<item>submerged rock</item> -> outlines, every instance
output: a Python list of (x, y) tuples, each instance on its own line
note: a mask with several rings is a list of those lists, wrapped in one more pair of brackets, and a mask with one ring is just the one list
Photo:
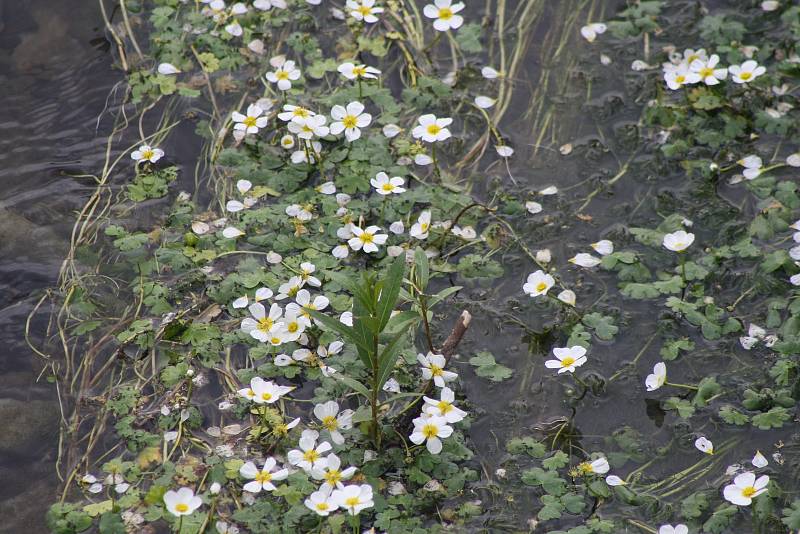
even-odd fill
[(44, 448), (51, 448), (57, 439), (57, 435), (60, 412), (57, 402), (40, 400), (24, 401), (4, 397), (0, 402), (0, 420), (4, 427), (0, 435), (0, 454), (14, 456), (31, 456), (40, 452)]

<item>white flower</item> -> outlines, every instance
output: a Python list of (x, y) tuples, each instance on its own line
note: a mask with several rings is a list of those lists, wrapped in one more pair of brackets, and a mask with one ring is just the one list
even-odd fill
[(374, 23), (378, 21), (377, 15), (385, 10), (381, 7), (375, 7), (375, 0), (347, 0), (345, 7), (349, 10), (350, 15), (355, 19), (367, 23)]
[(285, 122), (302, 122), (317, 114), (303, 107), (287, 104), (283, 106), (283, 111), (277, 115), (279, 119)]
[(414, 428), (409, 438), (412, 442), (418, 445), (426, 441), (426, 447), (431, 454), (439, 454), (442, 449), (442, 443), (440, 438), (446, 438), (453, 434), (453, 428), (447, 424), (446, 418), (432, 415), (428, 417), (420, 417), (413, 420)]
[(607, 29), (606, 24), (602, 23), (590, 23), (590, 24), (583, 26), (580, 30), (581, 35), (590, 43), (594, 41), (598, 35), (605, 33)]
[(496, 145), (495, 147), (496, 151), (500, 157), (506, 158), (510, 157), (514, 154), (514, 150), (512, 147), (505, 145)]
[(231, 35), (235, 37), (240, 37), (243, 33), (243, 27), (237, 22), (235, 21), (225, 26), (225, 31)]
[(456, 225), (451, 229), (451, 233), (466, 240), (471, 240), (477, 238), (477, 233), (472, 226), (458, 227), (460, 226)]
[(374, 506), (373, 497), (373, 491), (371, 485), (367, 484), (360, 485), (351, 485), (341, 489), (334, 490), (331, 496), (331, 500), (339, 507), (348, 511), (350, 515), (357, 515), (362, 510)]
[(274, 458), (270, 457), (265, 460), (263, 468), (259, 471), (253, 462), (247, 462), (241, 466), (239, 472), (241, 476), (247, 479), (252, 479), (252, 481), (247, 483), (243, 486), (244, 491), (254, 493), (258, 493), (263, 490), (266, 491), (274, 491), (276, 488), (272, 481), (279, 481), (287, 478), (289, 473), (287, 469), (282, 469), (272, 472), (277, 463)]
[(426, 210), (419, 215), (417, 222), (413, 224), (409, 232), (409, 236), (422, 240), (428, 237), (431, 224), (431, 212)]
[(702, 452), (710, 455), (714, 454), (714, 448), (712, 442), (706, 438), (701, 436), (695, 440), (694, 444), (697, 449)]
[(738, 84), (748, 83), (757, 77), (765, 73), (766, 71), (765, 67), (759, 66), (755, 60), (749, 60), (739, 65), (731, 65), (728, 70), (733, 81)]
[(236, 187), (239, 192), (244, 195), (251, 189), (253, 184), (249, 180), (241, 179), (236, 182)]
[(271, 337), (276, 335), (280, 339), (280, 343), (270, 340), (274, 344), (281, 344), (286, 342), (297, 341), (305, 331), (306, 327), (310, 326), (310, 320), (295, 310), (290, 311), (287, 305), (287, 310), (281, 322), (277, 323), (270, 332)]
[(610, 465), (605, 457), (601, 457), (597, 459), (580, 463), (577, 467), (578, 471), (584, 474), (606, 474), (610, 469)]
[(354, 236), (347, 241), (349, 245), (354, 251), (362, 250), (366, 253), (378, 252), (378, 245), (384, 244), (388, 238), (388, 234), (378, 233), (382, 230), (377, 226), (370, 226), (365, 229), (352, 225), (351, 230)]
[(602, 256), (605, 256), (613, 253), (614, 249), (613, 243), (609, 240), (601, 240), (597, 242), (590, 245), (596, 252)]
[(310, 211), (311, 207), (307, 206), (302, 206), (297, 204), (293, 204), (286, 207), (285, 212), (288, 216), (296, 218), (302, 222), (306, 222), (312, 219), (314, 214)]
[(324, 469), (327, 465), (327, 459), (322, 455), (333, 448), (327, 441), (316, 444), (319, 437), (318, 431), (308, 430), (304, 430), (299, 441), (299, 449), (293, 449), (288, 452), (287, 457), (290, 463), (310, 473), (314, 469)]
[(218, 534), (240, 534), (240, 530), (237, 526), (230, 524), (224, 521), (216, 521), (215, 526), (217, 530)]
[(412, 134), (414, 138), (421, 139), (426, 142), (431, 143), (446, 140), (451, 137), (451, 133), (447, 127), (452, 123), (452, 118), (438, 118), (432, 114), (425, 114), (418, 118), (419, 125), (412, 130)]
[(433, 399), (426, 396), (423, 397), (424, 401), (423, 411), (430, 415), (444, 418), (447, 423), (455, 423), (463, 420), (468, 413), (452, 405), (455, 398), (454, 391), (447, 387), (442, 387), (439, 400)]
[(284, 149), (289, 150), (293, 149), (295, 146), (295, 141), (294, 136), (289, 134), (285, 134), (287, 135), (282, 136), (280, 140), (280, 144)]
[(496, 102), (496, 100), (487, 96), (480, 95), (475, 98), (474, 102), (477, 107), (481, 109), (487, 109), (492, 107)]
[(356, 101), (352, 101), (345, 107), (338, 105), (333, 106), (331, 113), (332, 120), (337, 122), (331, 122), (330, 133), (336, 136), (344, 131), (346, 139), (351, 142), (361, 138), (361, 128), (364, 128), (370, 124), (372, 120), (371, 114), (364, 112), (364, 105)]
[(451, 29), (455, 30), (463, 24), (463, 17), (456, 14), (464, 9), (465, 5), (462, 1), (452, 5), (452, 0), (434, 0), (434, 3), (426, 5), (423, 10), (424, 15), (429, 18), (434, 20), (433, 27), (438, 31), (447, 31)]
[(388, 124), (383, 127), (382, 132), (386, 138), (393, 138), (397, 136), (402, 130), (398, 125), (394, 124)]
[(289, 122), (288, 127), (289, 131), (301, 139), (310, 140), (315, 137), (326, 137), (330, 132), (330, 128), (326, 126), (327, 118), (323, 115), (315, 115), (302, 121), (293, 121)]
[(537, 270), (537, 271), (528, 275), (526, 283), (523, 286), (523, 292), (533, 297), (542, 295), (546, 295), (549, 290), (555, 283), (555, 279), (550, 275), (541, 270)]
[(447, 382), (450, 382), (456, 379), (458, 375), (456, 373), (443, 370), (446, 364), (446, 360), (444, 356), (440, 354), (435, 354), (429, 351), (426, 355), (418, 354), (417, 359), (422, 367), (422, 375), (425, 380), (433, 380), (436, 387), (444, 388)]
[(685, 250), (694, 242), (695, 236), (693, 233), (688, 233), (683, 230), (680, 230), (672, 233), (665, 234), (663, 238), (663, 246), (669, 250), (676, 252), (681, 252)]
[(666, 525), (662, 525), (659, 529), (658, 534), (688, 534), (689, 532), (688, 527), (683, 524), (679, 524), (673, 527), (673, 526), (668, 524)]
[(553, 353), (557, 359), (545, 361), (545, 367), (553, 369), (559, 369), (558, 374), (566, 372), (574, 373), (576, 368), (583, 365), (587, 361), (586, 350), (583, 346), (576, 345), (576, 346), (560, 348), (553, 348)]
[(337, 489), (344, 489), (343, 481), (349, 480), (355, 473), (357, 469), (352, 466), (340, 471), (341, 461), (336, 454), (330, 453), (326, 459), (327, 465), (322, 469), (313, 469), (311, 472), (312, 477), (317, 480), (324, 480), (323, 489), (327, 486), (328, 490)]
[(131, 153), (131, 158), (137, 162), (137, 164), (146, 161), (151, 163), (155, 163), (165, 155), (164, 151), (158, 148), (154, 148), (148, 145), (142, 145), (136, 150)]
[(234, 227), (226, 227), (222, 232), (224, 237), (229, 239), (233, 239), (241, 236), (246, 234), (244, 232)]
[(294, 389), (294, 387), (288, 386), (280, 386), (271, 381), (266, 381), (259, 377), (255, 377), (251, 379), (250, 388), (243, 388), (238, 391), (239, 395), (258, 404), (272, 404), (279, 400), (280, 398)]
[(285, 0), (254, 0), (253, 6), (257, 9), (265, 11), (273, 7), (281, 9), (286, 9), (287, 5)]
[(164, 63), (160, 63), (157, 68), (158, 73), (164, 75), (171, 75), (176, 74), (182, 72), (178, 68), (171, 64), (166, 62)]
[(430, 165), (434, 160), (426, 154), (420, 153), (414, 156), (414, 163), (421, 166), (425, 166)]
[(574, 307), (576, 303), (576, 294), (572, 290), (566, 289), (562, 291), (557, 295), (558, 300)]
[(349, 80), (362, 79), (376, 79), (381, 73), (381, 71), (375, 68), (361, 64), (357, 65), (351, 62), (347, 62), (340, 65), (337, 69), (339, 73)]
[(572, 258), (568, 260), (571, 263), (587, 268), (595, 267), (601, 263), (601, 260), (587, 253), (578, 253)]
[(526, 210), (531, 214), (535, 214), (540, 213), (543, 209), (542, 205), (538, 202), (534, 201), (527, 201), (525, 204)]
[(316, 271), (316, 266), (309, 262), (304, 262), (300, 264), (300, 277), (303, 282), (313, 287), (320, 287), (322, 284), (320, 280), (312, 274)]
[(749, 327), (747, 336), (741, 336), (739, 339), (741, 346), (746, 350), (750, 350), (754, 346), (761, 340), (764, 340), (766, 337), (766, 330), (756, 325), (751, 323)]
[(284, 60), (281, 56), (281, 58), (271, 63), (275, 70), (267, 73), (266, 78), (269, 82), (277, 84), (278, 90), (286, 91), (292, 88), (292, 81), (299, 80), (301, 74), (300, 70), (295, 67), (295, 62), (290, 60)]
[(545, 188), (538, 191), (538, 194), (545, 196), (547, 196), (554, 195), (558, 193), (558, 188), (555, 186), (549, 186)]
[(664, 385), (666, 381), (666, 365), (662, 362), (656, 363), (653, 368), (653, 372), (646, 377), (645, 383), (647, 391), (655, 391)]
[(405, 185), (403, 177), (394, 177), (390, 178), (385, 172), (378, 172), (374, 178), (370, 180), (371, 185), (375, 188), (376, 192), (381, 195), (399, 194), (404, 192), (407, 190), (401, 186)]
[(664, 75), (664, 79), (670, 90), (677, 90), (686, 85), (694, 84), (700, 82), (702, 78), (700, 74), (690, 70), (688, 65), (682, 64), (675, 69), (666, 71)]
[(325, 195), (332, 195), (336, 193), (336, 187), (333, 181), (327, 181), (315, 187), (315, 191)]
[(752, 180), (758, 177), (763, 171), (763, 161), (758, 155), (749, 155), (737, 161), (737, 163), (745, 167), (743, 174), (746, 179)]
[(608, 475), (605, 479), (606, 483), (610, 486), (620, 486), (625, 485), (628, 483), (618, 476), (614, 475)]
[(262, 342), (267, 342), (269, 333), (272, 328), (281, 317), (283, 312), (279, 305), (274, 302), (271, 306), (268, 315), (263, 304), (256, 302), (248, 307), (252, 317), (250, 318), (245, 318), (242, 322), (240, 327), (242, 331), (250, 334), (250, 336)]
[(757, 468), (762, 468), (768, 466), (768, 461), (759, 450), (758, 450), (751, 461), (752, 465)]
[(766, 492), (769, 481), (767, 474), (757, 478), (755, 474), (751, 472), (745, 472), (735, 477), (732, 484), (725, 486), (723, 493), (725, 499), (734, 504), (740, 506), (747, 506), (752, 503), (752, 499)]
[(235, 200), (229, 200), (226, 204), (226, 211), (234, 213), (241, 211), (246, 208), (245, 204), (239, 201)]
[(777, 0), (765, 0), (761, 2), (761, 9), (766, 12), (775, 11), (780, 7), (780, 2)]
[(316, 513), (320, 516), (327, 516), (338, 508), (338, 504), (334, 502), (331, 497), (331, 491), (329, 487), (324, 487), (312, 493), (304, 502), (305, 506)]
[(336, 246), (331, 250), (331, 254), (338, 259), (343, 259), (349, 256), (349, 250), (350, 250), (346, 244), (341, 244)]
[(690, 64), (690, 70), (700, 75), (702, 81), (707, 85), (716, 85), (727, 77), (728, 72), (727, 68), (718, 68), (719, 58), (718, 54), (713, 54), (707, 60), (697, 59)]
[(167, 510), (172, 514), (176, 516), (182, 516), (191, 514), (202, 505), (202, 498), (195, 496), (192, 488), (182, 487), (176, 491), (170, 490), (164, 494), (163, 499)]
[(316, 418), (319, 419), (323, 427), (329, 432), (331, 439), (335, 444), (340, 445), (344, 443), (344, 438), (339, 429), (347, 430), (352, 428), (352, 424), (353, 410), (344, 410), (339, 413), (339, 406), (337, 402), (332, 400), (324, 403), (315, 405), (313, 412)]
[(481, 69), (481, 75), (486, 79), (495, 79), (499, 77), (499, 72), (495, 69), (489, 66), (486, 66)]

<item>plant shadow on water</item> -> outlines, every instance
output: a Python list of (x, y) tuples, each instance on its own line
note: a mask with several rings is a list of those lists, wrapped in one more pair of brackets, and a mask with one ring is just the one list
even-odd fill
[[(746, 137), (748, 103), (767, 96), (706, 88), (667, 92), (659, 63), (681, 64), (683, 47), (702, 45), (726, 55), (725, 65), (744, 61), (742, 16), (728, 4), (754, 12), (760, 39), (780, 24), (752, 2), (514, 1), (470, 2), (457, 40), (414, 31), (413, 8), (386, 20), (386, 32), (405, 31), (386, 62), (386, 42), (348, 20), (353, 40), (314, 22), (314, 8), (298, 2), (298, 21), (267, 0), (268, 13), (166, 1), (129, 3), (113, 27), (117, 61), (130, 65), (131, 131), (115, 130), (124, 141), (107, 154), (104, 141), (76, 147), (81, 160), (58, 170), (97, 173), (111, 157), (120, 157), (97, 181), (115, 183), (112, 192), (98, 188), (102, 215), (80, 217), (91, 230), (72, 242), (53, 300), (58, 333), (69, 336), (65, 372), (47, 350), (49, 370), (61, 375), (70, 432), (58, 463), (65, 487), (49, 518), (64, 534), (81, 531), (98, 520), (100, 533), (148, 522), (186, 534), (229, 531), (228, 520), (255, 531), (359, 529), (374, 505), (377, 530), (415, 533), (447, 523), (468, 532), (656, 532), (661, 524), (683, 522), (705, 532), (781, 532), (800, 523), (800, 505), (791, 503), (798, 441), (790, 425), (796, 400), (798, 330), (785, 279), (797, 270), (780, 239), (800, 201), (791, 184), (766, 176), (745, 185), (730, 179), (737, 160), (755, 150), (778, 161), (789, 127), (772, 115), (751, 121), (761, 136)], [(324, 127), (325, 151), (301, 140), (288, 165), (275, 108), (296, 100), (319, 111), (357, 98), (411, 129), (418, 114), (429, 111), (456, 118), (454, 137), (439, 154), (427, 145), (435, 170), (411, 165), (424, 147), (367, 135), (347, 145)], [(94, 184), (62, 177), (34, 187), (11, 185), (6, 218), (44, 243), (47, 260), (61, 256), (63, 214), (92, 195)], [(450, 440), (426, 427), (418, 406), (380, 397), (389, 373), (409, 398), (435, 390), (430, 383), (416, 384), (417, 355), (438, 388), (443, 364), (424, 354), (460, 329), (462, 308), (473, 316), (441, 359), (460, 376), (457, 403), (470, 413)], [(291, 459), (299, 429), (308, 427), (298, 445), (307, 452), (329, 436), (344, 465), (358, 465), (357, 486), (371, 496), (363, 514), (316, 520), (307, 498), (328, 500), (312, 465)], [(86, 55), (63, 26), (43, 39), (34, 32), (57, 18), (33, 3), (29, 20), (5, 23), (23, 29), (6, 61), (20, 72), (33, 69), (56, 46), (68, 57)], [(237, 46), (239, 16), (269, 34), (268, 49), (298, 61), (318, 102), (305, 102), (303, 91), (280, 92), (250, 71), (267, 66), (258, 45)], [(349, 226), (347, 242), (330, 251), (345, 219), (363, 232), (394, 217), (424, 236), (395, 247), (410, 260), (402, 283), (398, 263), (371, 252)], [(36, 271), (9, 264), (9, 346), (19, 346), (18, 327), (35, 303), (23, 297), (52, 278), (61, 262)], [(324, 280), (325, 312), (300, 304), (309, 321), (248, 306), (257, 287), (267, 286), (275, 304), (318, 276)], [(742, 470), (771, 475), (770, 493), (739, 509), (722, 499), (720, 489)], [(333, 82), (338, 61), (350, 55), (385, 69), (390, 91), (369, 83)], [(363, 178), (379, 168), (406, 176), (411, 202), (380, 200)], [(230, 111), (246, 109), (262, 93), (273, 99), (251, 117), (232, 120), (270, 134), (231, 136)], [(149, 149), (133, 170), (121, 168), (140, 140), (167, 150), (160, 164)], [(764, 324), (781, 335), (774, 354), (766, 350), (766, 331), (739, 340), (750, 323)], [(450, 235), (456, 224), (476, 226), (481, 239), (462, 243)], [(39, 122), (58, 134), (74, 132), (45, 115), (28, 126), (40, 140)], [(479, 78), (481, 60), (505, 70), (495, 86)], [(656, 387), (644, 387), (646, 375), (663, 360), (670, 371)], [(41, 176), (42, 167), (15, 163), (0, 172)], [(479, 84), (497, 105), (472, 106), (473, 87)], [(78, 124), (100, 112), (64, 102)], [(665, 240), (685, 229), (694, 232), (688, 243), (671, 249)], [(446, 224), (429, 226), (413, 203), (424, 205)], [(349, 418), (346, 446), (336, 441), (337, 417)], [(455, 96), (442, 82), (452, 62), (458, 71)], [(325, 314), (352, 309), (353, 328)], [(354, 198), (332, 200), (323, 178)], [(292, 471), (257, 471), (273, 457)], [(37, 313), (32, 328), (60, 340)], [(751, 460), (758, 449), (768, 454), (769, 468)], [(304, 347), (285, 355), (276, 347), (298, 342)], [(408, 86), (417, 74), (431, 94)], [(289, 338), (289, 324), (313, 333)], [(17, 394), (26, 402), (39, 390), (22, 388)], [(514, 147), (513, 157), (496, 157), (505, 144)], [(7, 139), (20, 146), (17, 121)], [(110, 86), (92, 85), (91, 94), (106, 95)], [(442, 248), (429, 258), (416, 245)], [(765, 46), (758, 60), (765, 63), (775, 48)], [(278, 126), (259, 126), (262, 111)], [(9, 385), (30, 383), (5, 372)], [(288, 35), (280, 29), (296, 23), (301, 32)], [(175, 70), (153, 73), (162, 60)], [(377, 271), (359, 282), (365, 264)], [(388, 319), (396, 298), (403, 311)], [(270, 476), (287, 482), (269, 490)], [(149, 31), (158, 37), (140, 52)], [(415, 53), (419, 66), (401, 68)], [(453, 109), (436, 107), (440, 95)]]

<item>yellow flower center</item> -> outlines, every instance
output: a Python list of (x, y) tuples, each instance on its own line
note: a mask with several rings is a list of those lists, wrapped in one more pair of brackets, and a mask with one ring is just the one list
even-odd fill
[(275, 74), (276, 74), (276, 78), (279, 80), (287, 80), (289, 77), (289, 73), (286, 71), (282, 70), (278, 70)]
[(291, 322), (287, 327), (287, 331), (291, 333), (296, 333), (299, 328), (299, 326), (297, 322)]
[(293, 110), (293, 115), (296, 117), (304, 118), (308, 118), (310, 115), (310, 111), (305, 108), (299, 107)]
[(594, 470), (590, 462), (583, 462), (577, 466), (577, 470), (582, 473), (584, 474), (588, 474), (594, 472)]
[(701, 69), (699, 73), (702, 78), (706, 78), (712, 76), (713, 76), (714, 71), (713, 69), (708, 67), (705, 67)]
[(252, 389), (248, 388), (246, 393), (248, 397), (255, 397), (255, 393)]
[(345, 503), (347, 507), (353, 507), (357, 506), (361, 503), (360, 502), (358, 497), (350, 497), (345, 500)]
[(338, 422), (335, 416), (327, 416), (322, 419), (322, 424), (327, 430), (332, 431), (336, 430), (338, 427)]
[(434, 123), (427, 126), (427, 132), (431, 135), (437, 135), (442, 129), (441, 127)]
[(420, 227), (423, 233), (428, 231), (430, 225), (429, 224), (429, 223), (422, 222), (421, 224), (420, 222)]
[(574, 364), (576, 360), (570, 356), (567, 356), (561, 360), (561, 366), (564, 367), (568, 367)]
[(267, 316), (263, 318), (259, 319), (257, 329), (263, 332), (268, 332), (273, 325), (273, 320)]
[(319, 454), (315, 449), (311, 449), (311, 450), (306, 451), (303, 456), (304, 460), (309, 461), (307, 462), (313, 463), (318, 460), (320, 455)]
[(363, 16), (367, 16), (371, 14), (372, 12), (371, 8), (367, 6), (361, 5), (355, 10)]
[(269, 339), (270, 343), (274, 345), (279, 345), (283, 342), (282, 341), (278, 336), (274, 336)]
[(328, 503), (324, 502), (320, 502), (315, 505), (317, 510), (323, 511), (327, 511), (329, 508), (329, 507)]
[(184, 513), (188, 511), (189, 510), (189, 506), (187, 504), (183, 503), (178, 503), (175, 507), (176, 512)]
[(451, 19), (454, 15), (453, 10), (448, 7), (444, 7), (446, 8), (441, 8), (439, 11), (438, 18), (445, 21)]
[(432, 424), (427, 424), (423, 426), (422, 433), (426, 439), (430, 439), (436, 437), (437, 437), (439, 430), (437, 426)]
[(263, 392), (261, 396), (262, 400), (267, 401), (271, 400), (272, 396), (273, 395), (267, 392)]
[(274, 433), (277, 435), (287, 435), (289, 430), (287, 425), (282, 423), (277, 425), (274, 428)]
[(430, 370), (432, 374), (432, 376), (438, 376), (442, 375), (443, 369), (437, 365), (431, 364), (430, 366)]
[(254, 117), (249, 116), (244, 119), (243, 124), (249, 127), (252, 127), (256, 126), (256, 121), (258, 120)]
[(739, 78), (743, 80), (747, 80), (751, 78), (752, 77), (752, 73), (750, 72), (742, 72), (739, 74)]
[(261, 471), (256, 474), (255, 479), (256, 482), (263, 483), (270, 482), (272, 478), (272, 474), (268, 472)]
[(331, 470), (326, 472), (324, 476), (326, 482), (333, 486), (342, 479), (341, 473), (337, 470)]
[(142, 159), (148, 160), (151, 159), (154, 154), (154, 151), (149, 149), (147, 150), (146, 150), (141, 153), (142, 157)]
[(439, 410), (442, 415), (443, 413), (443, 415), (452, 411), (453, 407), (451, 403), (447, 401), (442, 400), (438, 402), (437, 407)]
[(686, 80), (686, 79), (685, 75), (677, 75), (675, 79), (675, 82), (679, 84), (683, 84)]
[(382, 188), (382, 190), (389, 192), (393, 190), (394, 188), (394, 186), (390, 183), (386, 183), (381, 186)]
[(345, 127), (346, 128), (351, 129), (356, 127), (357, 125), (357, 117), (353, 115), (346, 115), (342, 120), (342, 122)]
[(757, 491), (754, 486), (749, 486), (743, 489), (742, 490), (742, 496), (745, 497), (749, 498), (753, 496)]
[(359, 66), (353, 68), (352, 72), (355, 76), (360, 77), (364, 76), (366, 73), (366, 67), (364, 66)]
[(369, 233), (363, 232), (359, 237), (360, 241), (364, 244), (366, 244), (373, 243), (374, 239), (373, 235)]
[(547, 289), (547, 285), (545, 282), (541, 282), (536, 285), (536, 291), (538, 292), (542, 292), (546, 290)]
[(696, 54), (692, 54), (686, 59), (687, 64), (691, 64), (694, 61), (701, 58)]

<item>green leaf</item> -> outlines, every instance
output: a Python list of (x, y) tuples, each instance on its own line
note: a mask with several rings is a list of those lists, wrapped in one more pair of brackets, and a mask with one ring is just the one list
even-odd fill
[(329, 376), (333, 377), (332, 378), (346, 385), (366, 398), (371, 398), (369, 390), (360, 382), (352, 378), (345, 376), (340, 373), (335, 373)]
[(513, 370), (500, 364), (495, 361), (495, 357), (490, 352), (482, 351), (477, 353), (474, 357), (470, 358), (469, 363), (474, 366), (476, 375), (483, 377), (495, 382), (499, 382), (509, 378), (513, 375)]
[(562, 451), (556, 451), (552, 456), (542, 461), (542, 464), (546, 469), (555, 470), (562, 468), (569, 464), (569, 456)]
[(719, 409), (719, 415), (722, 420), (729, 424), (732, 424), (738, 426), (742, 426), (749, 422), (751, 417), (738, 411), (730, 406), (724, 406)]
[(664, 408), (668, 410), (676, 410), (679, 416), (685, 419), (690, 417), (694, 414), (695, 408), (689, 401), (676, 397), (670, 397), (664, 401)]
[(382, 388), (385, 383), (391, 375), (399, 355), (401, 346), (400, 340), (406, 337), (407, 331), (400, 331), (385, 345), (379, 357), (378, 370), (378, 380), (377, 385), (378, 389)]
[(421, 247), (417, 247), (414, 254), (415, 282), (419, 291), (424, 292), (429, 282), (430, 273), (429, 268), (429, 261), (425, 252)]
[(402, 254), (395, 259), (390, 267), (385, 280), (381, 286), (381, 292), (377, 303), (376, 314), (378, 321), (378, 332), (382, 331), (388, 322), (396, 304), (399, 292), (402, 285), (405, 268), (405, 258)]
[(603, 315), (597, 312), (593, 312), (584, 316), (582, 321), (584, 325), (594, 330), (597, 337), (602, 340), (611, 340), (615, 336), (619, 329), (614, 325), (612, 317)]
[(353, 328), (349, 327), (338, 320), (320, 312), (315, 310), (308, 310), (314, 319), (318, 321), (328, 328), (334, 331), (340, 335), (346, 340), (354, 344), (360, 349), (368, 351), (371, 350), (371, 347), (366, 346), (357, 336)]
[(786, 408), (779, 406), (775, 406), (767, 412), (756, 415), (752, 417), (752, 423), (758, 428), (762, 430), (768, 430), (772, 428), (781, 428), (785, 423), (791, 419), (791, 416)]
[(794, 530), (800, 529), (800, 500), (794, 500), (788, 508), (784, 508), (782, 512), (784, 517), (781, 520), (789, 529)]

